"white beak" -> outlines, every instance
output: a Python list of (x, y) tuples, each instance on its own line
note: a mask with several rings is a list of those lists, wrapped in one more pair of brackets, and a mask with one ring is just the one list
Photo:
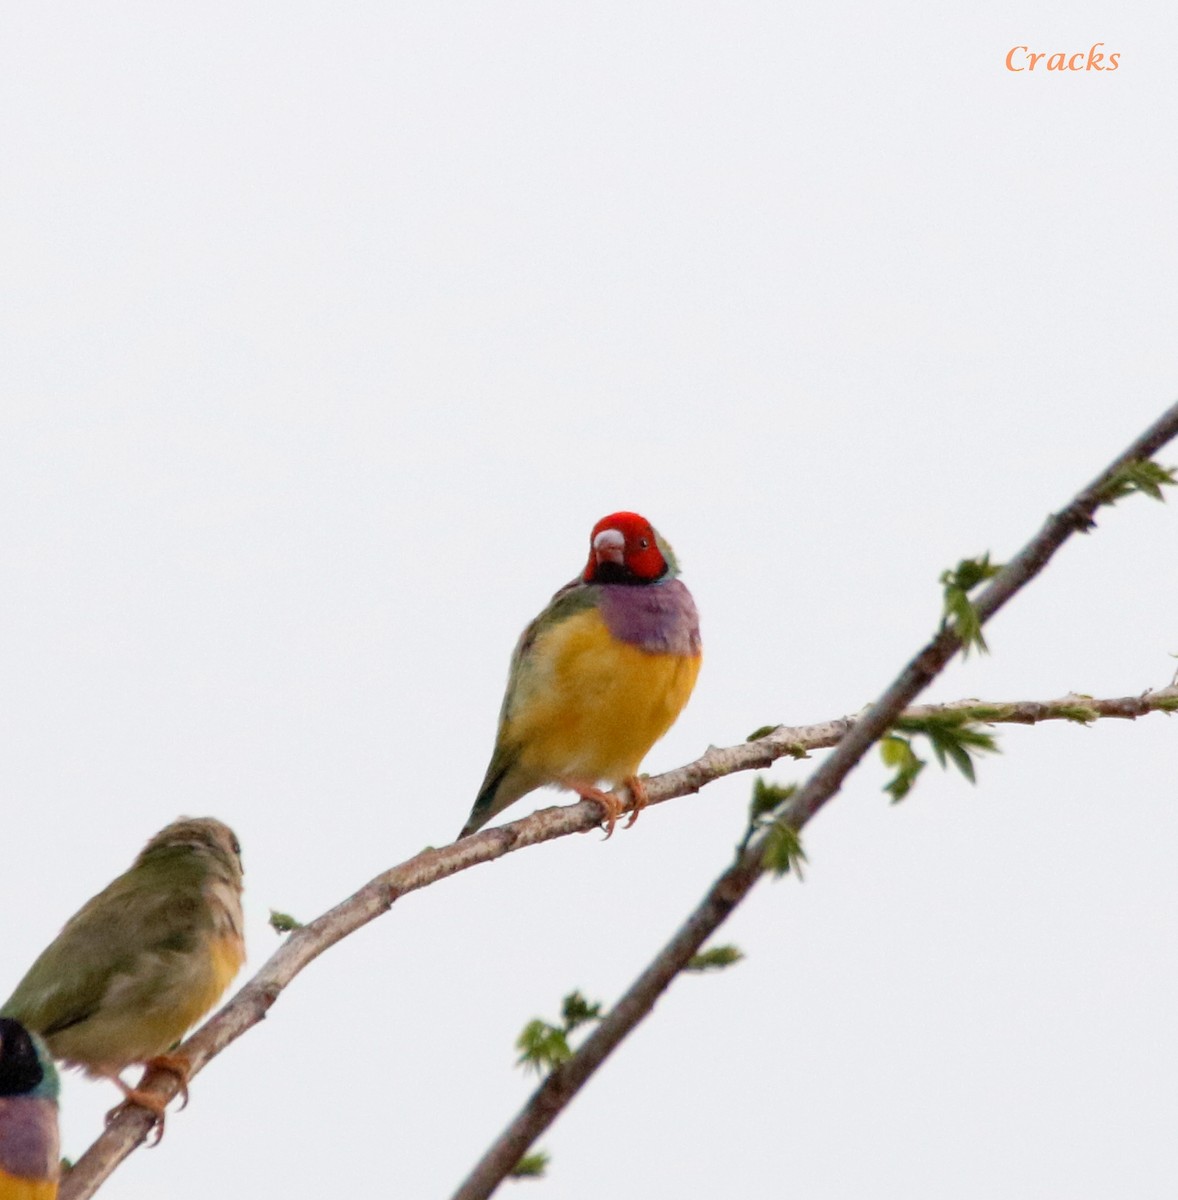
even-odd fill
[(607, 528), (599, 532), (593, 540), (592, 547), (598, 563), (609, 562), (622, 565), (624, 561), (625, 537), (619, 530)]

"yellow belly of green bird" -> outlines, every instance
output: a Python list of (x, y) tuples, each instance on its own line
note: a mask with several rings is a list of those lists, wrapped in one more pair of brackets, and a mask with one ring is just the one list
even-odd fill
[(540, 782), (590, 785), (601, 780), (615, 784), (634, 774), (648, 751), (670, 728), (691, 694), (700, 666), (700, 657), (648, 652), (614, 638), (595, 609), (567, 619), (541, 635), (533, 652), (530, 678), (522, 684), (508, 720), (505, 739), (520, 747), (518, 770)]
[(12, 1175), (0, 1168), (0, 1200), (55, 1200), (58, 1194), (58, 1183), (54, 1180), (33, 1180)]
[(98, 1075), (107, 1075), (166, 1052), (216, 1004), (244, 961), (244, 948), (239, 938), (208, 936), (200, 953), (165, 952), (142, 956), (133, 973), (113, 978), (96, 1013), (85, 1021), (53, 1035), (48, 1041), (55, 1056)]

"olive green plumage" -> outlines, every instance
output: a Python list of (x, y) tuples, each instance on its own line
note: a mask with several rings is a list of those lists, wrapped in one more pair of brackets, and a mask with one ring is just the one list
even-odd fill
[(126, 1066), (163, 1054), (217, 1001), (244, 960), (241, 905), (242, 871), (238, 842), (230, 829), (218, 820), (182, 818), (163, 829), (149, 841), (130, 868), (81, 908), (34, 963), (0, 1011), (43, 1036), (54, 1056), (98, 1076), (115, 1077)]

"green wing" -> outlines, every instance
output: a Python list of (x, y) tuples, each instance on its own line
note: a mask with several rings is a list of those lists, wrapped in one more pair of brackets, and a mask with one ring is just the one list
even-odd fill
[(169, 860), (138, 864), (85, 904), (37, 959), (0, 1012), (17, 1019), (46, 1038), (88, 1019), (98, 1010), (114, 978), (134, 975), (142, 957), (168, 951), (185, 952), (194, 949), (210, 918), (200, 895), (205, 872), (190, 854), (187, 861)]
[(507, 685), (500, 712), (496, 744), (483, 782), (468, 819), (459, 836), (463, 837), (476, 830), (497, 813), (544, 781), (521, 777), (514, 771), (520, 748), (507, 739), (506, 732), (521, 680), (527, 673), (531, 654), (540, 633), (595, 605), (598, 598), (598, 589), (577, 579), (560, 589), (541, 613), (525, 628), (516, 645), (510, 662)]
[(520, 679), (527, 673), (529, 659), (540, 633), (597, 604), (599, 590), (593, 585), (587, 585), (578, 579), (571, 582), (555, 593), (547, 606), (523, 631), (513, 652), (509, 667), (508, 682), (499, 718), (500, 740), (514, 702)]

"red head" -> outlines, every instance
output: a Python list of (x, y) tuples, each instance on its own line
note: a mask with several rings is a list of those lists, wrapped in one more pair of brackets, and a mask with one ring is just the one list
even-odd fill
[(585, 583), (650, 583), (668, 573), (669, 565), (663, 553), (664, 547), (651, 525), (644, 517), (632, 512), (617, 512), (601, 519), (592, 529), (590, 555), (582, 577)]

